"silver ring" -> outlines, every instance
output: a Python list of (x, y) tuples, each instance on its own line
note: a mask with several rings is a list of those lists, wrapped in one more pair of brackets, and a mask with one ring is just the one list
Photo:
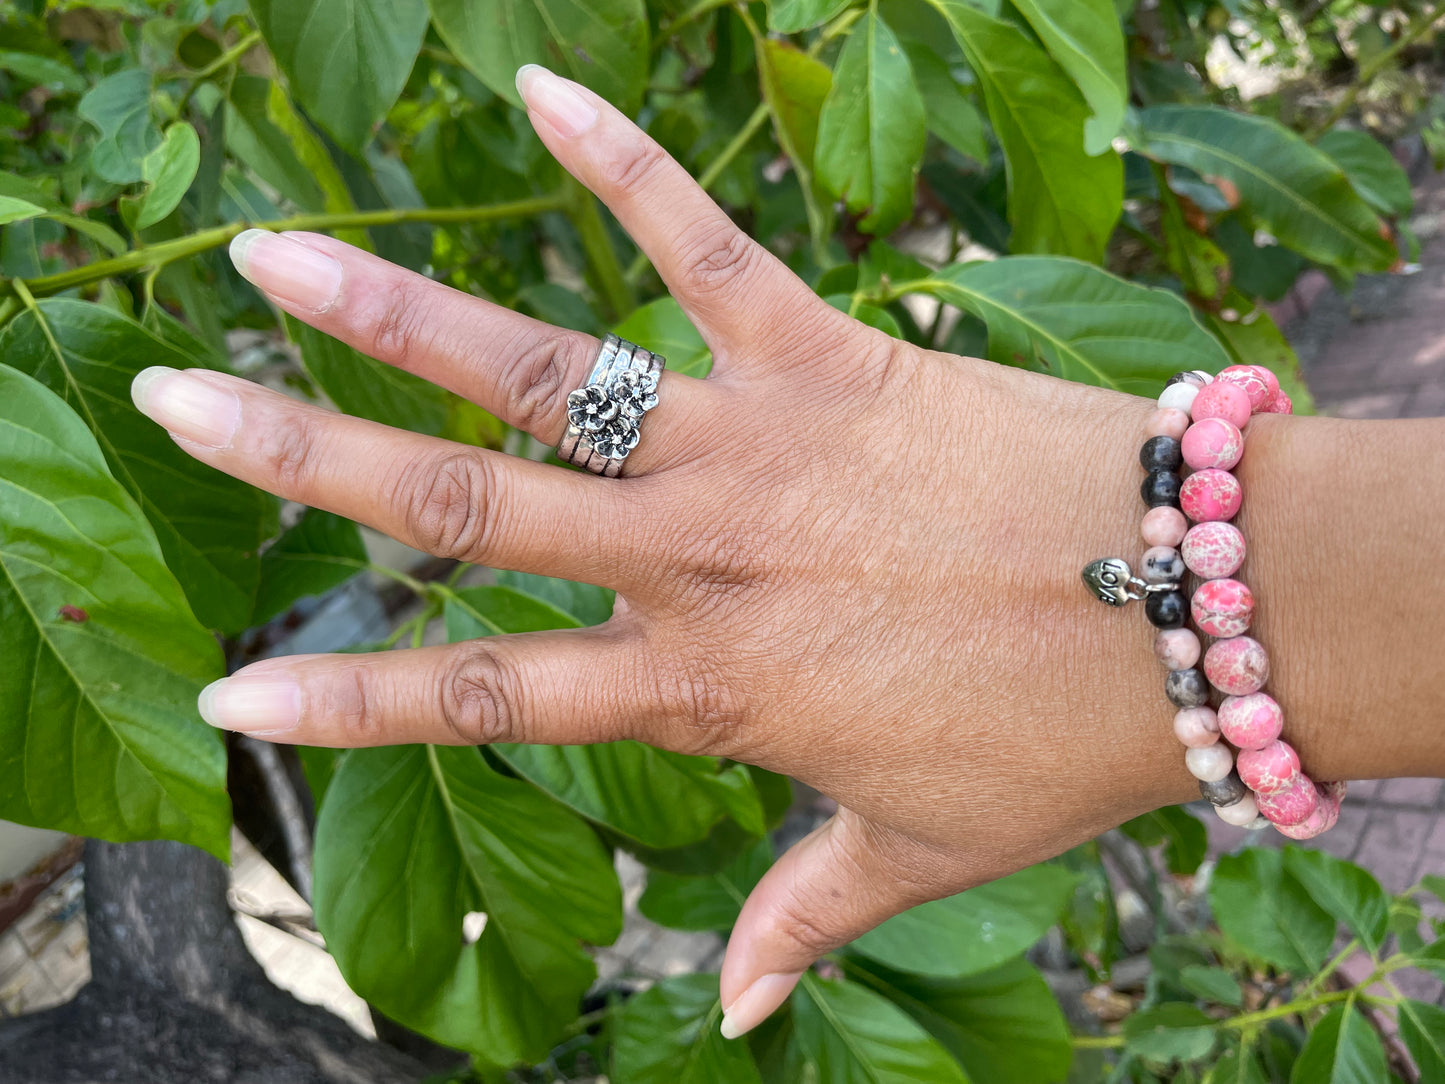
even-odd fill
[(644, 415), (658, 404), (657, 386), (666, 359), (609, 332), (605, 335), (587, 384), (569, 393), (567, 400), (568, 426), (556, 450), (560, 459), (606, 477), (619, 477), (628, 454), (637, 446)]

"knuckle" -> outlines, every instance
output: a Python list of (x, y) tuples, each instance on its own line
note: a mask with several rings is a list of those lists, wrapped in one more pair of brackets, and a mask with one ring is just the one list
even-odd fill
[(718, 225), (706, 227), (698, 238), (683, 252), (682, 273), (684, 289), (696, 296), (716, 294), (742, 281), (755, 269), (762, 254), (761, 248), (732, 222), (728, 221)]
[(524, 342), (516, 342), (507, 353), (508, 360), (501, 374), (501, 386), (509, 404), (509, 422), (532, 433), (551, 428), (563, 416), (567, 393), (582, 379), (573, 375), (580, 370), (578, 338), (562, 334), (550, 335), (538, 339), (529, 334)]
[(274, 436), (264, 454), (264, 460), (281, 494), (297, 494), (305, 492), (314, 472), (313, 454), (319, 441), (318, 418), (308, 410), (300, 410), (285, 425), (274, 430)]
[(452, 661), (439, 684), (439, 713), (451, 734), (462, 744), (485, 744), (525, 741), (519, 702), (511, 669), (490, 645), (478, 643)]
[(405, 358), (426, 350), (437, 330), (437, 324), (422, 292), (406, 281), (398, 281), (389, 285), (379, 303), (371, 328), (369, 353), (376, 358)]
[(450, 455), (439, 463), (418, 464), (410, 468), (399, 489), (405, 496), (404, 523), (419, 548), (436, 556), (468, 562), (480, 562), (489, 551), (493, 527), (491, 510), (494, 506), (494, 471), (484, 458), (470, 453), (463, 452)]
[(728, 755), (740, 752), (747, 743), (748, 711), (718, 668), (704, 660), (679, 668), (670, 667), (661, 680), (661, 713), (668, 718), (681, 721), (688, 752), (697, 755)]
[(777, 916), (776, 925), (781, 933), (815, 956), (821, 956), (837, 948), (851, 939), (851, 935), (825, 913), (814, 913), (810, 908), (816, 906), (816, 901), (810, 902), (790, 896)]
[(665, 150), (651, 138), (645, 138), (632, 147), (608, 159), (601, 170), (601, 180), (608, 187), (616, 190), (635, 191), (642, 189), (655, 171), (663, 167), (668, 160)]
[(363, 747), (381, 744), (383, 739), (383, 728), (375, 707), (375, 690), (371, 688), (370, 673), (365, 665), (355, 665), (346, 668), (338, 673), (336, 681), (327, 685), (323, 701), (325, 714), (341, 733), (344, 747)]

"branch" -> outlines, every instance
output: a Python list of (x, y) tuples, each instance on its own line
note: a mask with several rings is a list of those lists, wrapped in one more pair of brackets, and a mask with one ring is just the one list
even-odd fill
[(1388, 47), (1360, 68), (1355, 80), (1327, 116), (1309, 135), (1308, 139), (1314, 140), (1331, 128), (1354, 106), (1363, 90), (1372, 82), (1376, 75), (1400, 53), (1428, 33), (1445, 13), (1438, 8), (1425, 13)]

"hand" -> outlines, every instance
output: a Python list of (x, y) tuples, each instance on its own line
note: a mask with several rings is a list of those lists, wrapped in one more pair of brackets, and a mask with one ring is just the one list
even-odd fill
[[(672, 750), (726, 756), (792, 775), (838, 800), (839, 814), (783, 857), (756, 888), (734, 929), (721, 979), (730, 1035), (750, 1028), (778, 1006), (810, 962), (905, 908), (1007, 874), (1156, 806), (1197, 796), (1169, 729), (1144, 620), (1113, 620), (1080, 586), (1077, 570), (1090, 558), (1137, 548), (1137, 445), (1150, 402), (898, 342), (832, 308), (729, 219), (661, 148), (597, 95), (534, 67), (519, 79), (537, 133), (560, 162), (604, 201), (642, 247), (715, 354), (714, 375), (703, 381), (668, 372), (623, 479), (605, 479), (339, 416), (211, 371), (148, 370), (137, 379), (136, 402), (201, 461), (293, 500), (343, 514), (441, 557), (607, 585), (619, 593), (614, 616), (599, 628), (498, 637), (417, 651), (269, 659), (207, 689), (201, 707), (212, 724), (280, 741), (326, 745), (643, 740)], [(548, 444), (562, 437), (567, 392), (585, 383), (598, 342), (461, 294), (322, 235), (247, 233), (233, 249), (240, 270), (284, 310), (372, 356), (453, 390)]]

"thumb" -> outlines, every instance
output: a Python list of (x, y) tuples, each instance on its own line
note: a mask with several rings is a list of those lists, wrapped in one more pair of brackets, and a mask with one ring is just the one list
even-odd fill
[(724, 1038), (736, 1038), (756, 1026), (784, 1002), (802, 975), (819, 957), (843, 945), (905, 909), (945, 894), (942, 856), (891, 830), (879, 828), (843, 808), (838, 813), (787, 851), (767, 872), (745, 902), (730, 938), (721, 971), (720, 996), (724, 1011), (721, 1029)]

